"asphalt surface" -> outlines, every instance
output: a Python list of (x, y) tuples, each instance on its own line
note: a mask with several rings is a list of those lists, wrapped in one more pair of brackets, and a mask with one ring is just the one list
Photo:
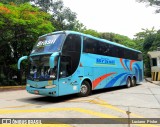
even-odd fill
[[(75, 95), (71, 95), (60, 97), (49, 97), (38, 95), (33, 95), (26, 92), (26, 90), (15, 90), (11, 91), (11, 90), (0, 91), (0, 118), (22, 118), (27, 119), (36, 118), (34, 119), (43, 118), (53, 118), (52, 121), (56, 118), (68, 118), (58, 124), (32, 124), (30, 125), (26, 124), (20, 125), (22, 124), (0, 124), (0, 127), (2, 126), (7, 127), (24, 126), (28, 127), (32, 126), (51, 127), (56, 126), (64, 127), (62, 126), (69, 127), (87, 127), (85, 126), (94, 127), (96, 126), (101, 127), (107, 127), (105, 126), (114, 127), (134, 127), (138, 126), (143, 127), (155, 127), (160, 126), (159, 124), (115, 124), (117, 120), (123, 123), (123, 120), (127, 120), (129, 118), (160, 118), (160, 86), (148, 82), (144, 82), (136, 86), (129, 88), (121, 87), (109, 89), (94, 91), (92, 95), (87, 97), (80, 98)], [(94, 118), (118, 118), (113, 120), (111, 124), (102, 124), (97, 124)], [(84, 121), (83, 117), (84, 118), (92, 118), (88, 121)], [(65, 122), (65, 120), (70, 122), (67, 125)], [(75, 120), (79, 120), (79, 123), (76, 123)], [(126, 119), (121, 119), (119, 118), (124, 118)]]

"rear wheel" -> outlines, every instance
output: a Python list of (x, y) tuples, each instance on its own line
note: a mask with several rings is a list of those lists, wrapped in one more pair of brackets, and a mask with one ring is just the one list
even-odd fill
[(131, 87), (131, 81), (130, 77), (128, 77), (126, 87), (127, 85), (127, 88)]
[(78, 96), (83, 97), (84, 97), (88, 96), (91, 92), (91, 88), (90, 84), (86, 81), (83, 81), (81, 87), (80, 91), (78, 95)]
[(136, 78), (134, 76), (132, 79), (132, 86), (136, 86)]

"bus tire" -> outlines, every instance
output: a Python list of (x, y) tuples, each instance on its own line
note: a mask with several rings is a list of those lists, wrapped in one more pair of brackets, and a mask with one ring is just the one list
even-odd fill
[(132, 86), (136, 86), (136, 78), (134, 76), (132, 79)]
[(126, 84), (127, 88), (130, 88), (132, 83), (131, 82), (131, 78), (129, 76), (127, 79), (127, 83)]
[(81, 85), (80, 92), (79, 91), (78, 96), (83, 97), (84, 97), (88, 96), (91, 92), (91, 86), (87, 81), (83, 81)]

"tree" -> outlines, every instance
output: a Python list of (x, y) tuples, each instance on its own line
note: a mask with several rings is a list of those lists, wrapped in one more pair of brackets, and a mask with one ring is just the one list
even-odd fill
[(17, 5), (25, 3), (31, 1), (29, 0), (1, 0), (0, 2), (4, 4), (9, 4), (13, 3)]
[(149, 6), (153, 6), (157, 8), (155, 12), (158, 13), (160, 13), (160, 1), (158, 0), (137, 0), (135, 1), (147, 3)]
[(58, 9), (58, 11), (53, 13), (52, 16), (52, 24), (54, 24), (56, 26), (56, 30), (72, 30), (74, 29), (77, 22), (77, 20), (76, 13), (71, 11), (70, 8), (62, 7), (64, 8)]
[(153, 42), (151, 48), (150, 46), (150, 51), (158, 50), (157, 49), (157, 47), (160, 47), (160, 31), (157, 31), (156, 35), (155, 33), (155, 38)]
[(54, 27), (52, 25), (50, 21), (51, 15), (41, 11), (37, 8), (31, 6), (31, 5), (27, 3), (25, 4), (18, 5), (12, 4), (13, 5), (5, 4), (0, 4), (0, 50), (3, 54), (0, 58), (0, 63), (4, 68), (4, 74), (8, 79), (8, 80), (12, 78), (13, 75), (17, 75), (17, 69), (16, 64), (19, 58), (20, 57), (24, 55), (29, 55), (30, 52), (32, 48), (38, 37), (39, 36), (46, 33), (54, 31)]
[(73, 30), (76, 31), (82, 32), (87, 30), (86, 25), (85, 27), (83, 23), (79, 23), (81, 22), (77, 20), (74, 22), (74, 25)]
[(110, 41), (118, 43), (124, 45), (128, 47), (135, 48), (136, 46), (135, 42), (131, 39), (126, 36), (118, 34), (113, 33), (109, 33), (105, 32), (107, 33), (101, 33), (101, 38), (106, 39)]
[(96, 37), (100, 37), (100, 33), (99, 33), (96, 31), (91, 29), (87, 29), (83, 31), (84, 32), (82, 33), (89, 34)]
[(60, 30), (72, 30), (76, 29), (77, 25), (77, 17), (75, 12), (72, 12), (70, 8), (64, 6), (63, 1), (61, 0), (30, 0), (31, 4), (38, 7), (44, 11), (50, 13), (52, 15), (52, 19), (51, 21), (53, 25), (54, 25), (57, 31)]
[(17, 5), (28, 2), (31, 2), (29, 3), (33, 6), (39, 7), (38, 8), (47, 13), (49, 13), (53, 16), (52, 17), (50, 21), (52, 22), (52, 25), (54, 25), (56, 30), (58, 31), (59, 30), (68, 30), (81, 29), (76, 27), (79, 27), (77, 26), (77, 22), (80, 22), (77, 19), (76, 13), (71, 11), (71, 9), (67, 7), (65, 7), (62, 0), (11, 0), (13, 1), (9, 0), (2, 0), (1, 2), (5, 4), (9, 4), (13, 3)]
[(154, 26), (151, 30), (147, 29), (142, 29), (142, 31), (136, 34), (134, 40), (137, 46), (137, 49), (142, 51), (143, 53), (143, 58), (145, 66), (145, 68), (144, 72), (145, 76), (146, 76), (150, 77), (151, 75), (150, 60), (147, 53), (150, 51), (156, 50), (157, 47), (159, 43), (160, 35), (154, 28)]

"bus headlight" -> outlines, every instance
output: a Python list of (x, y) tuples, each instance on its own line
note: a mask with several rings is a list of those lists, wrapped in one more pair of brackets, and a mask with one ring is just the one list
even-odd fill
[(57, 86), (55, 85), (49, 85), (45, 86), (45, 88), (55, 88)]

